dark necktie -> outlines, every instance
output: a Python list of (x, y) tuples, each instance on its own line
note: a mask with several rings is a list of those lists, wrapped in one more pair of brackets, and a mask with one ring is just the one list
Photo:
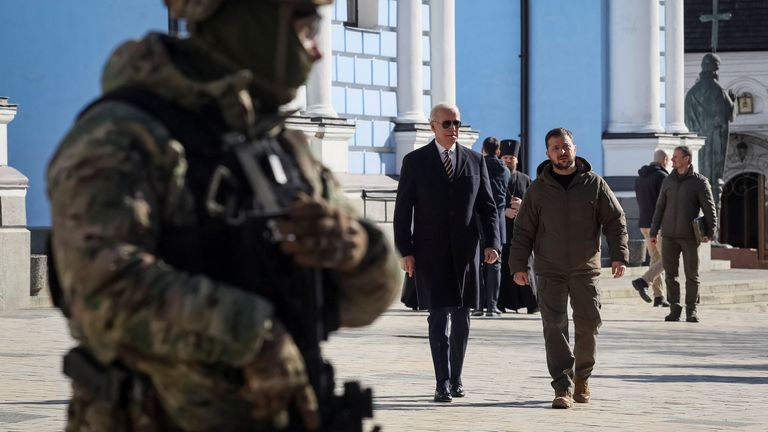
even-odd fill
[(453, 171), (453, 167), (451, 159), (449, 155), (449, 151), (446, 149), (443, 153), (443, 162), (444, 168), (448, 177), (452, 179)]

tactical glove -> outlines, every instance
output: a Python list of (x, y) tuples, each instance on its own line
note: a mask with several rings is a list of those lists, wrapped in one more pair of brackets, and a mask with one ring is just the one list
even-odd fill
[(240, 394), (252, 404), (252, 414), (255, 419), (262, 421), (271, 421), (276, 428), (284, 429), (289, 423), (288, 407), (294, 402), (308, 430), (318, 429), (320, 422), (317, 399), (313, 389), (309, 383), (302, 355), (291, 337), (279, 323), (274, 322), (256, 359), (244, 367), (245, 385)]
[(366, 231), (350, 211), (330, 205), (327, 201), (315, 199), (302, 195), (288, 210), (288, 219), (278, 223), (278, 230), (283, 234), (284, 240), (280, 243), (283, 252), (294, 257), (297, 264), (308, 267), (333, 269), (343, 271), (350, 271), (355, 269), (363, 259), (368, 249), (368, 236)]

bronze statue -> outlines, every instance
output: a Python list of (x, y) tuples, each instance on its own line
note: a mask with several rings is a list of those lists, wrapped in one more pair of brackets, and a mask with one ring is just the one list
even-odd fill
[(731, 92), (724, 89), (718, 81), (718, 72), (720, 60), (716, 54), (708, 53), (702, 59), (702, 68), (698, 80), (685, 97), (685, 125), (692, 131), (706, 138), (705, 144), (699, 154), (699, 172), (709, 178), (713, 188), (715, 203), (719, 203), (720, 188), (720, 181), (723, 177), (724, 164), (729, 134), (729, 122), (733, 121), (734, 115), (735, 98)]

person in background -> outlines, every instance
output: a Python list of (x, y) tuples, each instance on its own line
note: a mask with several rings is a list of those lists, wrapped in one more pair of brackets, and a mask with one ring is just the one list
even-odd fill
[(662, 184), (668, 174), (666, 167), (670, 159), (664, 150), (659, 149), (654, 152), (654, 161), (638, 169), (638, 176), (635, 181), (635, 190), (639, 211), (638, 225), (643, 236), (650, 259), (649, 268), (641, 277), (633, 280), (632, 284), (642, 299), (650, 304), (652, 300), (648, 293), (649, 283), (653, 291), (653, 307), (669, 307), (669, 303), (664, 298), (661, 274), (663, 270), (663, 263), (661, 257), (661, 232), (657, 237), (657, 243), (651, 242), (649, 233), (652, 219)]
[(506, 235), (502, 249), (502, 262), (504, 263), (502, 271), (498, 307), (503, 310), (511, 309), (516, 312), (522, 308), (526, 308), (529, 315), (539, 311), (536, 296), (536, 286), (533, 268), (533, 254), (529, 260), (529, 283), (525, 285), (518, 285), (514, 280), (508, 265), (510, 245), (513, 239), (514, 222), (526, 193), (532, 182), (528, 175), (518, 170), (518, 158), (522, 146), (520, 142), (515, 140), (501, 140), (501, 157), (511, 174), (507, 187), (506, 206), (504, 219)]
[[(497, 221), (500, 239), (506, 238), (506, 226), (504, 214), (506, 205), (507, 186), (511, 177), (509, 170), (499, 158), (500, 154), (500, 141), (494, 137), (487, 137), (482, 143), (482, 152), (487, 169), (492, 193), (497, 209)], [(483, 305), (485, 305), (485, 316), (490, 317), (502, 315), (497, 306), (499, 294), (501, 270), (501, 259), (491, 264), (482, 263), (482, 273), (485, 289), (484, 296), (480, 296), (484, 303), (480, 302), (472, 316), (483, 316)]]
[(655, 209), (650, 230), (650, 241), (657, 244), (659, 232), (663, 232), (662, 257), (670, 311), (664, 321), (679, 321), (682, 311), (680, 292), (680, 285), (678, 281), (680, 255), (682, 254), (686, 281), (685, 285), (686, 293), (685, 297), (686, 321), (695, 323), (700, 321), (698, 314), (699, 294), (699, 261), (698, 250), (699, 242), (694, 231), (693, 222), (702, 210), (704, 215), (704, 228), (701, 241), (706, 242), (713, 238), (717, 220), (714, 202), (709, 182), (706, 177), (693, 170), (691, 149), (686, 146), (679, 146), (674, 149), (672, 160), (673, 172), (664, 180)]

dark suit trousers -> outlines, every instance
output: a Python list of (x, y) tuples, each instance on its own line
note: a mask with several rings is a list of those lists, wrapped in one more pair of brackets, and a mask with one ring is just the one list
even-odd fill
[(469, 329), (469, 308), (465, 307), (430, 308), (428, 320), (430, 345), (437, 386), (444, 386), (447, 390), (451, 384), (461, 384), (461, 374), (467, 345)]

